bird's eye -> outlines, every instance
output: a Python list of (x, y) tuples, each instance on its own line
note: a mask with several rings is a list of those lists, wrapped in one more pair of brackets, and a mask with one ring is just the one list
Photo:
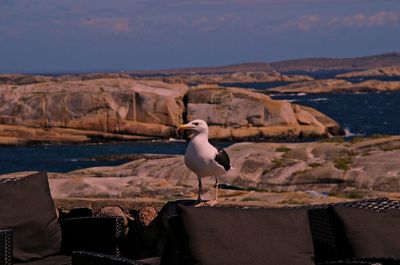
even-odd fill
[(193, 123), (193, 125), (198, 126), (199, 124), (200, 123), (197, 122)]

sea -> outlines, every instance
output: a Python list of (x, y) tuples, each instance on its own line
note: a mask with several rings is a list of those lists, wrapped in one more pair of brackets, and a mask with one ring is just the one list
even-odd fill
[[(142, 154), (167, 154), (171, 155), (184, 154), (188, 142), (181, 140), (172, 139), (168, 141), (120, 142), (95, 144), (65, 145), (57, 144), (53, 145), (15, 146), (6, 146), (0, 147), (0, 174), (23, 171), (67, 172), (73, 170), (90, 167), (101, 166), (114, 166), (130, 161), (123, 155)], [(346, 137), (368, 136), (380, 134), (387, 135), (400, 135), (400, 91), (393, 92), (367, 93), (357, 93), (353, 94), (347, 93), (306, 94), (302, 93), (296, 94), (273, 94), (272, 98), (286, 100), (315, 108), (337, 121), (341, 124), (346, 133)], [(288, 84), (284, 82), (273, 82), (271, 83), (226, 83), (220, 85), (265, 90), (278, 86)], [(324, 71), (322, 72), (291, 72), (286, 74), (305, 74), (318, 79), (331, 78), (344, 71)], [(370, 79), (393, 81), (400, 81), (400, 77), (369, 77), (367, 78), (357, 78), (345, 79), (354, 82), (360, 82)], [(232, 142), (213, 142), (219, 147), (228, 147)]]

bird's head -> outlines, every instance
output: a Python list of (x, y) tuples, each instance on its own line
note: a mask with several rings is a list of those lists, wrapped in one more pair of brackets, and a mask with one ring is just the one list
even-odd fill
[(180, 125), (178, 128), (178, 132), (183, 132), (181, 131), (187, 130), (190, 132), (195, 134), (206, 133), (208, 134), (208, 126), (206, 122), (204, 120), (196, 119), (186, 124)]

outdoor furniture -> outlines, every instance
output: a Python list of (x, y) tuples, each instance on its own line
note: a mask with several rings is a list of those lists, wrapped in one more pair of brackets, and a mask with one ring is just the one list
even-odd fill
[(71, 265), (71, 253), (76, 250), (83, 250), (114, 255), (119, 255), (119, 242), (122, 235), (122, 219), (107, 217), (95, 217), (57, 218), (54, 203), (50, 195), (46, 172), (43, 172), (26, 177), (14, 179), (0, 179), (0, 265), (20, 264), (33, 265)]
[[(359, 228), (367, 228), (368, 232), (360, 230), (363, 234), (372, 232), (371, 236), (380, 236), (379, 231), (374, 231), (374, 227), (360, 224), (369, 222), (365, 215), (375, 219), (374, 226), (383, 219), (379, 215), (385, 213), (383, 220), (394, 220), (392, 227), (386, 229), (397, 229), (397, 219), (391, 219), (397, 216), (398, 212), (390, 212), (400, 208), (398, 202), (383, 198), (377, 199), (331, 204), (314, 205), (297, 207), (286, 207), (275, 209), (248, 209), (217, 207), (212, 208), (206, 207), (195, 208), (188, 206), (191, 202), (168, 203), (160, 213), (167, 231), (167, 241), (161, 261), (161, 265), (167, 265), (200, 264), (204, 265), (223, 264), (271, 264), (284, 265), (288, 264), (333, 265), (389, 265), (400, 264), (399, 259), (395, 257), (374, 255), (376, 253), (373, 248), (368, 256), (355, 255), (352, 244), (359, 243), (352, 237), (348, 238), (346, 233), (351, 232), (350, 228), (354, 229), (346, 218), (356, 219)], [(101, 254), (80, 251), (73, 253), (73, 265), (82, 265), (107, 264), (114, 265), (128, 265), (147, 264), (139, 261)], [(394, 242), (390, 242), (394, 250), (398, 249), (397, 238)], [(378, 247), (383, 242), (378, 240), (374, 246)], [(363, 242), (357, 248), (370, 243)], [(362, 215), (362, 220), (356, 217)], [(361, 212), (354, 215), (354, 211)], [(343, 220), (346, 226), (342, 226)]]
[(373, 262), (379, 262), (385, 265), (400, 264), (400, 202), (391, 200), (384, 198), (378, 198), (376, 199), (312, 206), (309, 211), (311, 232), (312, 232), (315, 252), (315, 258), (316, 262), (322, 264), (334, 260), (353, 260)]

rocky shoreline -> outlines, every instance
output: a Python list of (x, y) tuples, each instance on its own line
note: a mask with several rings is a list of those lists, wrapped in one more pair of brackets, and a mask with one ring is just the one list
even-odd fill
[(93, 78), (71, 81), (56, 81), (40, 80), (36, 83), (22, 84), (0, 84), (0, 144), (25, 144), (39, 142), (85, 142), (115, 140), (127, 140), (166, 139), (177, 136), (176, 128), (185, 121), (193, 119), (204, 119), (210, 124), (210, 139), (247, 139), (326, 136), (341, 134), (340, 125), (325, 115), (311, 108), (289, 103), (283, 100), (273, 100), (268, 96), (245, 89), (220, 87), (216, 85), (206, 85), (190, 88), (184, 84), (168, 83), (151, 80), (138, 80), (123, 77), (99, 78), (92, 76)]
[(176, 75), (163, 77), (163, 76), (148, 77), (148, 79), (161, 81), (169, 83), (184, 83), (189, 85), (210, 84), (233, 83), (246, 83), (269, 82), (289, 82), (310, 81), (314, 78), (304, 75), (290, 75), (282, 74), (273, 70), (272, 72), (241, 72), (217, 74), (196, 74)]
[[(327, 141), (321, 141), (302, 143), (254, 143), (246, 142), (234, 144), (226, 149), (232, 160), (234, 169), (221, 178), (221, 202), (229, 204), (245, 203), (267, 205), (277, 205), (287, 203), (316, 202), (323, 200), (366, 198), (373, 196), (397, 196), (400, 189), (400, 136), (355, 138), (347, 143), (337, 138)], [(88, 203), (92, 199), (98, 200), (151, 201), (158, 203), (177, 199), (196, 198), (196, 176), (185, 167), (181, 155), (158, 156), (142, 156), (132, 157), (133, 161), (117, 166), (89, 168), (63, 173), (49, 173), (51, 191), (54, 198), (65, 203), (76, 200)], [(205, 192), (204, 198), (213, 197), (213, 178), (205, 178), (203, 183)], [(27, 175), (26, 171), (1, 176), (3, 177)]]
[(400, 67), (398, 66), (392, 66), (390, 67), (385, 67), (370, 69), (362, 71), (355, 71), (347, 73), (336, 75), (337, 78), (343, 78), (362, 77), (371, 77), (369, 76), (376, 77), (383, 77), (381, 76), (390, 77), (400, 77)]
[(285, 94), (290, 93), (360, 93), (379, 92), (396, 91), (400, 90), (400, 81), (392, 81), (370, 80), (365, 81), (358, 83), (354, 83), (340, 79), (325, 79), (321, 80), (317, 80), (301, 82), (297, 82), (292, 84), (276, 87), (267, 90), (261, 91), (268, 94), (281, 93)]

